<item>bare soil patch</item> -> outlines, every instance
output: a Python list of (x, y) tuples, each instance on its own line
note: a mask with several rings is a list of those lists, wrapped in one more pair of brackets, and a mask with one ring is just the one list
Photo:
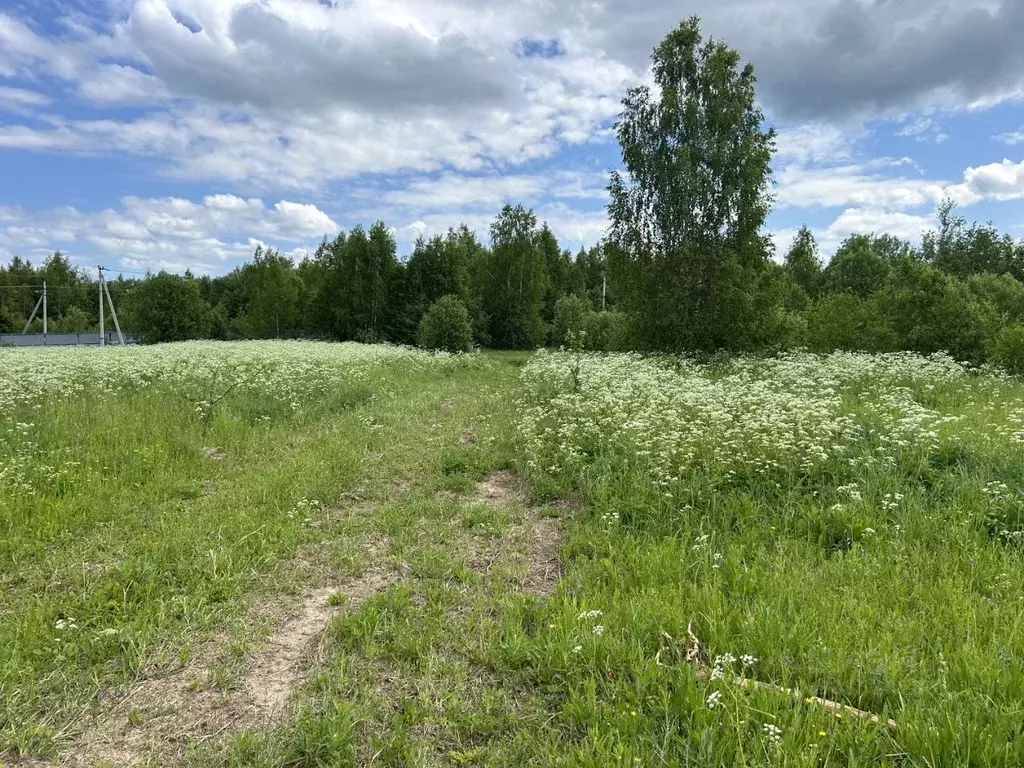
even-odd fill
[(252, 723), (272, 721), (282, 713), (293, 689), (305, 678), (308, 671), (307, 657), (316, 640), (340, 609), (328, 603), (332, 595), (339, 593), (346, 597), (342, 606), (347, 610), (356, 610), (370, 597), (385, 590), (395, 577), (390, 569), (382, 567), (370, 567), (363, 576), (339, 589), (330, 588), (316, 590), (306, 595), (299, 613), (277, 629), (264, 647), (250, 660), (243, 688), (247, 696), (247, 703)]
[(526, 506), (528, 494), (524, 484), (515, 471), (499, 470), (491, 473), (477, 484), (474, 502), (501, 509), (523, 506), (524, 512), (521, 519), (511, 524), (503, 536), (491, 539), (473, 539), (469, 544), (469, 565), (475, 571), (486, 572), (504, 555), (508, 555), (523, 571), (520, 587), (526, 594), (547, 595), (553, 592), (561, 576), (561, 565), (558, 554), (565, 540), (561, 522), (556, 518), (544, 516), (536, 509)]
[(495, 470), (476, 484), (475, 502), (481, 503), (496, 507), (506, 507), (525, 503), (526, 495), (524, 485), (516, 473), (510, 470)]
[[(210, 684), (213, 670), (226, 655), (227, 638), (221, 638), (202, 645), (188, 664), (169, 670), (154, 670), (139, 679), (129, 692), (109, 708), (60, 759), (59, 765), (75, 768), (91, 768), (95, 765), (133, 766), (143, 764), (173, 765), (180, 762), (187, 747), (205, 742), (226, 731), (260, 727), (277, 720), (286, 710), (292, 691), (306, 678), (315, 661), (317, 642), (332, 618), (342, 610), (356, 610), (370, 597), (386, 589), (397, 574), (382, 558), (387, 542), (372, 542), (368, 548), (371, 563), (362, 575), (336, 588), (320, 588), (307, 592), (293, 609), (285, 598), (263, 600), (251, 612), (248, 622), (269, 621), (276, 627), (265, 644), (245, 658), (243, 678), (237, 688), (225, 689)], [(340, 593), (345, 598), (337, 607), (329, 604), (331, 596)]]

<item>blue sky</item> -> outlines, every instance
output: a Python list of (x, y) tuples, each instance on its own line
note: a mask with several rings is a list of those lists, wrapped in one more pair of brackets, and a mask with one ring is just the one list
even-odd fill
[(380, 218), (394, 228), (403, 253), (415, 237), (466, 222), (486, 238), (488, 224), (504, 202), (524, 202), (549, 222), (566, 248), (595, 244), (604, 232), (607, 173), (620, 159), (610, 128), (626, 88), (647, 82), (650, 50), (686, 13), (700, 14), (705, 31), (736, 46), (756, 66), (761, 103), (780, 136), (774, 165), (777, 201), (767, 226), (783, 251), (801, 223), (812, 226), (827, 256), (851, 232), (887, 231), (916, 241), (933, 223), (937, 202), (951, 196), (970, 220), (992, 221), (1002, 230), (1024, 238), (1024, 5), (1015, 0), (692, 0), (684, 10), (658, 0), (334, 0), (0, 0), (0, 262), (16, 254), (36, 260), (59, 247), (79, 265), (226, 273), (263, 242), (300, 257), (326, 235)]

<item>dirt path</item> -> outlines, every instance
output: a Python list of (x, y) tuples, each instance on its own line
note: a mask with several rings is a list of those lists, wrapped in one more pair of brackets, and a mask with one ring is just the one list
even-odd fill
[(126, 766), (179, 763), (186, 748), (214, 739), (227, 732), (266, 727), (285, 715), (292, 692), (309, 675), (319, 637), (332, 619), (342, 611), (356, 611), (371, 596), (384, 591), (396, 578), (396, 570), (384, 559), (387, 541), (374, 541), (365, 546), (371, 565), (362, 575), (337, 587), (310, 590), (290, 609), (283, 596), (261, 600), (250, 612), (249, 621), (271, 623), (275, 628), (268, 640), (245, 658), (244, 677), (236, 688), (225, 690), (208, 683), (219, 661), (228, 653), (223, 640), (201, 645), (191, 663), (166, 673), (156, 672), (139, 680), (124, 697), (102, 714), (80, 739), (62, 754), (57, 764), (71, 768), (93, 768), (96, 764)]

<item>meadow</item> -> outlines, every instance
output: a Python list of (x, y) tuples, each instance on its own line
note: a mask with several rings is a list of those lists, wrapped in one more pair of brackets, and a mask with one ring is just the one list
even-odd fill
[(202, 342), (109, 350), (0, 350), (0, 763), (17, 765), (357, 766), (534, 765), (1010, 766), (1024, 763), (1024, 670), (1020, 653), (1024, 592), (1024, 388), (997, 370), (967, 367), (946, 356), (834, 354), (694, 360), (571, 352), (432, 355), (406, 348), (301, 342)]

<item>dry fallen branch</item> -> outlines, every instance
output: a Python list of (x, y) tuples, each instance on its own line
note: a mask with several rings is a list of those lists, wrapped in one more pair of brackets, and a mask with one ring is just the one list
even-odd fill
[[(781, 693), (798, 700), (802, 699), (809, 704), (816, 704), (835, 712), (867, 720), (879, 724), (884, 724), (893, 729), (897, 728), (897, 724), (893, 719), (884, 720), (877, 715), (845, 704), (815, 696), (803, 697), (798, 690), (739, 676), (733, 678), (735, 684), (744, 689), (760, 689)], [(697, 676), (702, 679), (710, 679), (712, 670), (700, 660), (700, 640), (694, 635), (691, 622), (687, 629), (689, 641), (685, 646), (685, 661), (697, 667)], [(662, 635), (670, 642), (679, 645), (684, 645), (663, 630)], [(663, 665), (660, 660), (661, 650), (655, 658), (657, 665)]]

